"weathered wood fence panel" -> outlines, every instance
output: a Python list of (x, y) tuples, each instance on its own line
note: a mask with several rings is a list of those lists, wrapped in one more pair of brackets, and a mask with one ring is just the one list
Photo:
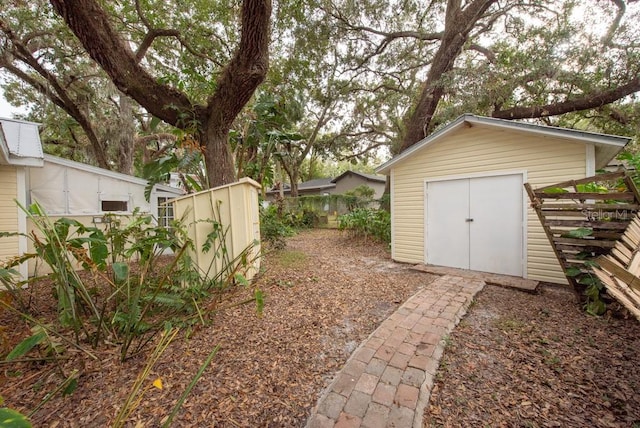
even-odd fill
[[(558, 260), (574, 290), (581, 295), (586, 287), (581, 281), (585, 276), (592, 275), (596, 258), (611, 253), (625, 257), (629, 255), (629, 248), (619, 243), (640, 208), (640, 199), (638, 191), (630, 176), (621, 171), (593, 176), (578, 180), (572, 180), (534, 189), (526, 182), (525, 187), (535, 211)], [(640, 238), (640, 225), (638, 230)]]
[(596, 261), (597, 265), (593, 269), (594, 273), (606, 287), (608, 292), (632, 313), (640, 321), (640, 216), (637, 215), (629, 225), (627, 229), (610, 254), (598, 257)]

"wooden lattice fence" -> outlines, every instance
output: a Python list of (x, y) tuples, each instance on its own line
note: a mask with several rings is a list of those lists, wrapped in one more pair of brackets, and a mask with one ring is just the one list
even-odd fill
[(589, 287), (596, 279), (593, 270), (596, 258), (610, 253), (616, 246), (629, 225), (640, 209), (640, 195), (631, 177), (623, 172), (617, 172), (588, 177), (583, 179), (567, 181), (535, 189), (526, 182), (525, 187), (531, 201), (531, 205), (538, 216), (549, 241), (568, 281), (581, 298)]
[(601, 256), (596, 259), (597, 266), (593, 269), (596, 276), (600, 279), (607, 289), (608, 293), (614, 297), (633, 314), (640, 321), (640, 216), (637, 215), (629, 225), (621, 238), (609, 254)]

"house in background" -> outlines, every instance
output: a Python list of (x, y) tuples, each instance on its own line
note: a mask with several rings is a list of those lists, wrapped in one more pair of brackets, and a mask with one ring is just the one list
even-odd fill
[[(49, 155), (43, 153), (38, 131), (38, 124), (30, 122), (0, 118), (0, 231), (27, 233), (33, 229), (26, 215), (14, 201), (26, 207), (37, 201), (53, 220), (62, 217), (73, 218), (87, 225), (101, 224), (104, 215), (108, 213), (128, 215), (136, 209), (153, 214), (161, 224), (166, 224), (172, 217), (172, 209), (162, 204), (185, 193), (181, 189), (155, 184), (148, 203), (143, 195), (147, 184), (146, 180)], [(0, 262), (29, 251), (27, 237), (0, 238)], [(22, 265), (20, 270), (23, 277), (33, 273), (33, 266)]]
[(373, 199), (378, 200), (383, 197), (386, 183), (386, 177), (384, 176), (369, 174), (353, 171), (346, 171), (331, 181), (331, 182), (335, 184), (335, 192), (333, 193), (343, 194), (360, 186), (365, 185), (373, 189), (374, 191)]
[[(303, 182), (298, 185), (298, 192), (299, 196), (339, 194), (343, 194), (356, 188), (362, 185), (366, 185), (374, 190), (374, 194), (373, 199), (380, 199), (384, 192), (386, 178), (383, 176), (352, 171), (347, 171), (334, 178), (321, 178)], [(279, 193), (279, 189), (273, 188), (266, 192), (267, 200), (273, 201)], [(290, 196), (290, 186), (285, 182), (283, 192), (285, 197)]]
[(542, 281), (566, 284), (566, 279), (535, 213), (529, 206), (523, 185), (528, 182), (535, 188), (593, 175), (611, 161), (629, 142), (631, 138), (537, 125), (465, 114), (377, 168), (376, 172), (390, 176), (392, 227), (392, 259), (402, 262), (438, 265), (511, 275)]

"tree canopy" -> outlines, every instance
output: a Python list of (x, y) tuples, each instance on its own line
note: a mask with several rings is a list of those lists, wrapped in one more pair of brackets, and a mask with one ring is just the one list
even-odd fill
[[(86, 142), (97, 165), (108, 165), (141, 140), (151, 139), (150, 122), (153, 116), (182, 131), (203, 153), (210, 185), (225, 184), (244, 174), (272, 184), (276, 168), (285, 171), (290, 181), (295, 182), (319, 160), (362, 162), (377, 155), (379, 148), (390, 147), (393, 154), (405, 149), (465, 111), (500, 118), (538, 120), (549, 124), (630, 135), (638, 134), (640, 119), (636, 95), (640, 88), (640, 2), (619, 0), (588, 3), (565, 0), (559, 2), (475, 0), (393, 0), (382, 3), (370, 0), (281, 0), (272, 9), (269, 0), (246, 0), (236, 3), (201, 0), (193, 2), (135, 0), (113, 3), (88, 0), (22, 2), (13, 0), (0, 13), (0, 67), (13, 77), (3, 88), (12, 100), (30, 103), (46, 98), (58, 108), (49, 111), (49, 123), (68, 123), (70, 132), (58, 133), (58, 137)], [(59, 120), (60, 109), (72, 120)]]

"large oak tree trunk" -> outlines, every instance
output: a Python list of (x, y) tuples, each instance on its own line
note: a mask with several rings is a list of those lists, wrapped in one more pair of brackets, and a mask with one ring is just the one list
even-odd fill
[(252, 96), (255, 90), (264, 79), (268, 69), (268, 49), (271, 0), (244, 0), (242, 4), (241, 31), (240, 42), (231, 60), (221, 71), (214, 92), (209, 96), (206, 106), (195, 105), (186, 95), (177, 89), (161, 83), (140, 64), (141, 57), (132, 51), (130, 45), (110, 24), (110, 17), (96, 0), (50, 0), (51, 4), (80, 41), (88, 53), (106, 72), (119, 90), (130, 96), (151, 113), (169, 124), (193, 133), (204, 147), (209, 186), (219, 186), (235, 181), (235, 170), (227, 139), (229, 130), (234, 120)]
[(468, 41), (470, 32), (488, 9), (497, 0), (475, 0), (468, 4), (462, 9), (460, 0), (449, 0), (447, 6), (445, 28), (441, 42), (432, 62), (420, 95), (413, 111), (406, 124), (406, 129), (399, 152), (406, 150), (429, 134), (432, 129), (432, 119), (436, 111), (437, 107), (445, 92), (443, 77), (453, 69), (455, 61), (462, 51), (464, 46)]
[(205, 147), (205, 160), (208, 180), (210, 187), (214, 187), (231, 183), (236, 181), (236, 174), (234, 162), (228, 142), (228, 129), (218, 129), (214, 126), (210, 126), (205, 133), (200, 136), (201, 140), (201, 144)]

